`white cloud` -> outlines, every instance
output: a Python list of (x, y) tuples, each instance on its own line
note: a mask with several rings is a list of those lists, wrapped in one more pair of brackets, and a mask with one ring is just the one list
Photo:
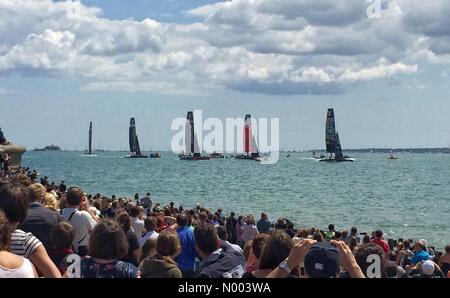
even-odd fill
[(328, 0), (233, 0), (204, 6), (191, 10), (188, 14), (203, 18), (203, 22), (191, 24), (167, 24), (148, 19), (139, 22), (132, 20), (111, 20), (103, 17), (100, 9), (69, 2), (53, 2), (49, 0), (1, 0), (0, 5), (0, 74), (14, 72), (38, 75), (81, 75), (91, 80), (82, 90), (89, 91), (107, 90), (131, 92), (188, 93), (193, 94), (206, 93), (217, 88), (227, 88), (244, 92), (256, 92), (274, 94), (327, 94), (341, 93), (355, 83), (393, 77), (417, 72), (419, 62), (441, 63), (449, 60), (450, 48), (448, 8), (445, 0), (433, 0), (412, 5), (411, 1), (397, 0), (403, 13), (379, 20), (368, 20), (366, 13), (368, 2), (357, 0), (340, 1)]

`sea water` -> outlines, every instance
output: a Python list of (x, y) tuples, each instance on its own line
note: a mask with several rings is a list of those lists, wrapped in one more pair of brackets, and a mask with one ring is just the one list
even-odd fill
[(263, 165), (258, 162), (228, 158), (205, 161), (180, 161), (174, 153), (162, 152), (162, 159), (125, 159), (126, 152), (102, 152), (96, 157), (83, 157), (81, 152), (27, 152), (23, 158), (23, 165), (35, 169), (57, 183), (65, 179), (67, 186), (78, 185), (90, 194), (99, 192), (103, 195), (133, 198), (136, 192), (142, 197), (148, 192), (152, 193), (153, 200), (166, 204), (172, 201), (189, 209), (199, 204), (212, 209), (222, 208), (226, 214), (233, 211), (239, 214), (252, 213), (258, 220), (260, 212), (267, 212), (270, 220), (275, 221), (280, 217), (290, 219), (297, 228), (316, 225), (324, 229), (333, 222), (338, 230), (349, 229), (356, 225), (360, 231), (370, 232), (375, 229), (381, 229), (391, 238), (423, 238), (440, 249), (450, 242), (450, 154), (398, 154), (399, 160), (388, 160), (386, 154), (353, 154), (355, 162), (332, 163), (316, 162), (309, 153), (288, 153), (281, 153), (279, 162), (272, 165)]

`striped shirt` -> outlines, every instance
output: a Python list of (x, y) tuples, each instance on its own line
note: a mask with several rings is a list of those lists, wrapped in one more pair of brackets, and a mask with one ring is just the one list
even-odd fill
[(42, 245), (41, 241), (34, 236), (30, 233), (25, 232), (17, 228), (12, 234), (11, 239), (11, 252), (17, 255), (22, 256), (29, 259), (40, 245)]

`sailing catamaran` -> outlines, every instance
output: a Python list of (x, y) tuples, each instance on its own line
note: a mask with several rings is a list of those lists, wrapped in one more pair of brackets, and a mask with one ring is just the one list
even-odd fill
[(148, 158), (148, 156), (142, 154), (140, 148), (137, 134), (136, 133), (136, 129), (135, 118), (131, 118), (130, 121), (129, 133), (129, 137), (130, 155), (124, 156), (127, 158)]
[(89, 131), (89, 145), (88, 150), (85, 151), (84, 156), (89, 157), (95, 157), (96, 155), (97, 154), (93, 154), (92, 149), (92, 122), (90, 122)]
[(327, 112), (326, 125), (325, 136), (326, 146), (326, 150), (329, 156), (324, 158), (319, 159), (319, 161), (334, 162), (342, 162), (346, 161), (353, 162), (355, 159), (343, 155), (338, 133), (335, 128), (335, 122), (334, 111), (331, 107)]
[(187, 116), (185, 130), (185, 152), (179, 155), (180, 160), (209, 160), (210, 158), (206, 156), (201, 156), (200, 150), (196, 134), (194, 128), (194, 116), (192, 111), (188, 111)]
[(238, 155), (235, 156), (235, 159), (253, 160), (260, 161), (263, 159), (260, 156), (256, 141), (254, 136), (252, 133), (251, 115), (247, 114), (245, 117), (244, 128), (244, 154)]

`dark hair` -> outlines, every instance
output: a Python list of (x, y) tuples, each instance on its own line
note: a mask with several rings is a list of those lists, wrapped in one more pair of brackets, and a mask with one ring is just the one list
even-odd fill
[(219, 241), (216, 228), (212, 224), (202, 223), (196, 227), (194, 231), (195, 241), (198, 248), (205, 254), (209, 254), (213, 252), (218, 249), (218, 243)]
[(353, 235), (350, 239), (349, 244), (349, 249), (350, 247), (351, 251), (354, 251), (355, 247), (357, 247), (358, 243), (357, 238), (354, 236)]
[(140, 212), (140, 208), (137, 206), (133, 206), (132, 208), (131, 206), (130, 212), (130, 216), (132, 217), (136, 217), (138, 216)]
[(50, 236), (50, 242), (51, 248), (55, 249), (64, 248), (71, 248), (75, 233), (74, 227), (69, 223), (64, 221), (61, 221), (56, 225), (52, 228)]
[(187, 215), (183, 213), (179, 213), (176, 218), (176, 222), (178, 226), (184, 226), (188, 225), (188, 217)]
[(156, 229), (157, 225), (157, 219), (155, 217), (151, 216), (149, 217), (147, 217), (144, 222), (145, 230), (146, 228), (147, 232), (149, 231), (154, 231)]
[(376, 230), (375, 232), (375, 236), (378, 238), (382, 238), (383, 234), (384, 233), (380, 230)]
[(148, 257), (152, 255), (156, 254), (157, 239), (153, 238), (148, 238), (143, 245), (141, 249), (141, 255), (140, 262), (141, 262)]
[(89, 243), (89, 255), (96, 258), (108, 260), (115, 260), (119, 259), (127, 254), (128, 248), (128, 243), (124, 232), (117, 222), (111, 220), (105, 219), (98, 223), (95, 227), (91, 235)]
[(383, 264), (385, 254), (382, 248), (382, 247), (377, 244), (373, 243), (366, 243), (361, 245), (360, 245), (356, 251), (355, 256), (355, 258), (359, 266), (365, 275), (367, 275), (367, 268), (372, 264), (367, 262), (367, 257), (370, 255), (375, 254), (379, 256), (380, 256), (380, 260)]
[(395, 261), (389, 261), (382, 265), (383, 273), (383, 277), (386, 278), (396, 278), (398, 275), (398, 267)]
[(233, 213), (232, 211), (230, 214), (231, 217), (234, 217), (235, 215), (234, 211)]
[(125, 212), (121, 212), (117, 217), (117, 221), (119, 225), (120, 225), (122, 229), (125, 233), (128, 232), (131, 228), (131, 223), (130, 216)]
[(354, 234), (358, 233), (357, 232), (357, 227), (353, 226), (351, 229), (351, 233)]
[(445, 251), (446, 253), (450, 253), (450, 244), (445, 246)]
[(227, 229), (223, 226), (219, 226), (215, 229), (217, 229), (217, 233), (219, 238), (224, 241), (227, 241), (228, 237)]
[(369, 235), (365, 235), (363, 238), (362, 242), (364, 243), (362, 244), (369, 243), (370, 243), (370, 236)]
[(69, 205), (74, 206), (79, 206), (82, 201), (84, 194), (83, 190), (81, 188), (77, 187), (71, 187), (68, 191), (66, 195), (66, 201)]
[(320, 230), (316, 230), (316, 231), (313, 236), (313, 240), (316, 240), (318, 242), (323, 242), (324, 240), (324, 238)]
[(9, 251), (10, 250), (11, 238), (11, 229), (10, 227), (7, 219), (3, 212), (0, 209), (0, 251), (3, 250)]
[(281, 262), (287, 258), (293, 246), (292, 240), (288, 234), (281, 230), (275, 230), (265, 244), (263, 248), (261, 253), (260, 260), (259, 269), (273, 269), (277, 267)]
[(208, 216), (206, 212), (200, 212), (198, 216), (198, 219), (201, 220), (199, 221), (203, 223), (207, 220)]
[(261, 219), (266, 220), (268, 220), (268, 217), (266, 213), (264, 212), (262, 212), (261, 215)]
[(339, 240), (341, 238), (342, 234), (340, 231), (336, 231), (334, 236), (334, 240), (335, 239)]
[(268, 234), (262, 233), (256, 235), (252, 242), (252, 249), (254, 254), (258, 260), (261, 256), (261, 253), (264, 246), (270, 237)]
[(9, 183), (4, 185), (0, 189), (0, 209), (2, 209), (7, 219), (11, 223), (22, 223), (25, 219), (27, 214), (28, 208), (28, 194), (26, 189), (23, 185), (14, 183), (13, 184)]
[(159, 255), (163, 256), (164, 257), (171, 257), (175, 255), (180, 248), (179, 238), (178, 237), (177, 233), (166, 231), (162, 231), (158, 236), (156, 249)]
[(330, 231), (334, 231), (335, 226), (333, 225), (335, 224), (330, 224), (328, 227), (328, 228)]

